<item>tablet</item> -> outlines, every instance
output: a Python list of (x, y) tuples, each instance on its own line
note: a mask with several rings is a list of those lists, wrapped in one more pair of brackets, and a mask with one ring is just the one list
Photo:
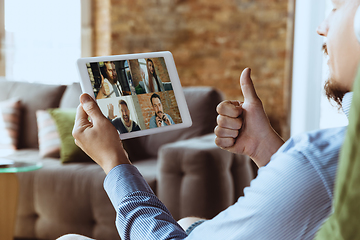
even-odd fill
[(148, 53), (82, 58), (77, 61), (81, 79), (81, 87), (83, 92), (87, 93), (95, 99), (101, 110), (104, 116), (108, 118), (118, 131), (121, 139), (125, 139), (173, 130), (190, 127), (192, 122), (172, 55), (170, 52), (153, 52)]

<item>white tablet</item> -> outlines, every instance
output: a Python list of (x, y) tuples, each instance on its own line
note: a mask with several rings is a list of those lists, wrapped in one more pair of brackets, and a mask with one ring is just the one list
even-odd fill
[(122, 55), (82, 58), (78, 60), (78, 66), (81, 77), (81, 87), (83, 92), (87, 93), (96, 100), (103, 114), (109, 119), (119, 132), (121, 139), (125, 139), (157, 133), (183, 128), (190, 127), (192, 123), (188, 108), (185, 99), (173, 58), (171, 52), (154, 52), (150, 53), (145, 53)]

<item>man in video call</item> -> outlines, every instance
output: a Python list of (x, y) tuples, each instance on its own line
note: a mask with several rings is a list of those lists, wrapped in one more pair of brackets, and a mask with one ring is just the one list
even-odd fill
[(141, 130), (137, 123), (136, 122), (131, 120), (130, 117), (130, 112), (128, 108), (127, 104), (124, 100), (120, 100), (118, 106), (121, 114), (121, 118), (117, 118), (117, 115), (114, 115), (114, 108), (112, 104), (108, 104), (108, 117), (111, 121), (111, 122), (120, 133), (126, 133)]
[(151, 103), (154, 110), (155, 115), (151, 117), (150, 122), (150, 128), (154, 128), (158, 127), (171, 125), (175, 123), (174, 122), (171, 117), (171, 116), (165, 113), (164, 114), (163, 108), (160, 97), (158, 94), (155, 93), (151, 95), (150, 100)]
[[(95, 101), (87, 93), (81, 96), (73, 133), (76, 143), (96, 162), (103, 168), (107, 176), (104, 182), (104, 187), (117, 213), (116, 226), (122, 239), (267, 239), (313, 239), (319, 228), (332, 211), (333, 192), (339, 154), (347, 127), (322, 129), (292, 137), (285, 143), (272, 128), (252, 82), (249, 68), (245, 68), (240, 78), (240, 84), (245, 102), (233, 101), (224, 101), (216, 108), (219, 114), (215, 131), (217, 146), (236, 154), (247, 154), (259, 167), (258, 175), (244, 191), (244, 196), (239, 198), (236, 203), (209, 220), (198, 222), (196, 218), (186, 223), (181, 220), (181, 226), (172, 218), (171, 214), (156, 196), (139, 172), (131, 163), (124, 149), (119, 146), (120, 139), (114, 128), (102, 114)], [(317, 29), (318, 34), (326, 38), (325, 52), (328, 57), (330, 76), (326, 86), (326, 93), (329, 99), (333, 99), (343, 107), (344, 113), (348, 115), (352, 97), (353, 84), (360, 61), (360, 46), (354, 31), (354, 19), (355, 13), (360, 4), (360, 0), (331, 0), (334, 6), (333, 10)], [(103, 140), (106, 135), (107, 141)]]
[(105, 73), (105, 74), (100, 91), (103, 97), (104, 98), (117, 97), (122, 96), (122, 92), (121, 87), (118, 81), (118, 78), (114, 63), (110, 61), (104, 63)]

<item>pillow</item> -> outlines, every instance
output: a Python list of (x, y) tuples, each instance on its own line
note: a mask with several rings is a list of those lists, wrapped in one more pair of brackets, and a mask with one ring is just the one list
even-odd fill
[(61, 141), (61, 147), (60, 154), (62, 163), (75, 162), (92, 162), (92, 159), (85, 154), (75, 143), (74, 139), (72, 135), (72, 130), (74, 125), (76, 113), (76, 108), (65, 108), (61, 109), (57, 108), (55, 109), (49, 109), (48, 111), (52, 117), (55, 121), (57, 128)]
[(0, 102), (0, 156), (5, 156), (10, 154), (16, 150), (18, 145), (19, 127), (20, 118), (21, 110), (21, 104), (20, 100), (16, 99), (10, 99), (5, 101)]
[(37, 112), (36, 110), (36, 115), (38, 127), (38, 133), (39, 149), (40, 155), (42, 158), (49, 157), (56, 158), (60, 158), (61, 141), (58, 132), (56, 124), (54, 120), (49, 112), (45, 110), (38, 110)]

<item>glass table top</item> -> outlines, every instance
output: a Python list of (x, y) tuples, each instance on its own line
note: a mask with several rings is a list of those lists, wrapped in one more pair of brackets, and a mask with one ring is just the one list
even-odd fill
[(42, 167), (42, 163), (38, 162), (30, 162), (12, 161), (10, 162), (0, 161), (0, 173), (9, 173), (24, 172), (33, 171), (41, 168)]

